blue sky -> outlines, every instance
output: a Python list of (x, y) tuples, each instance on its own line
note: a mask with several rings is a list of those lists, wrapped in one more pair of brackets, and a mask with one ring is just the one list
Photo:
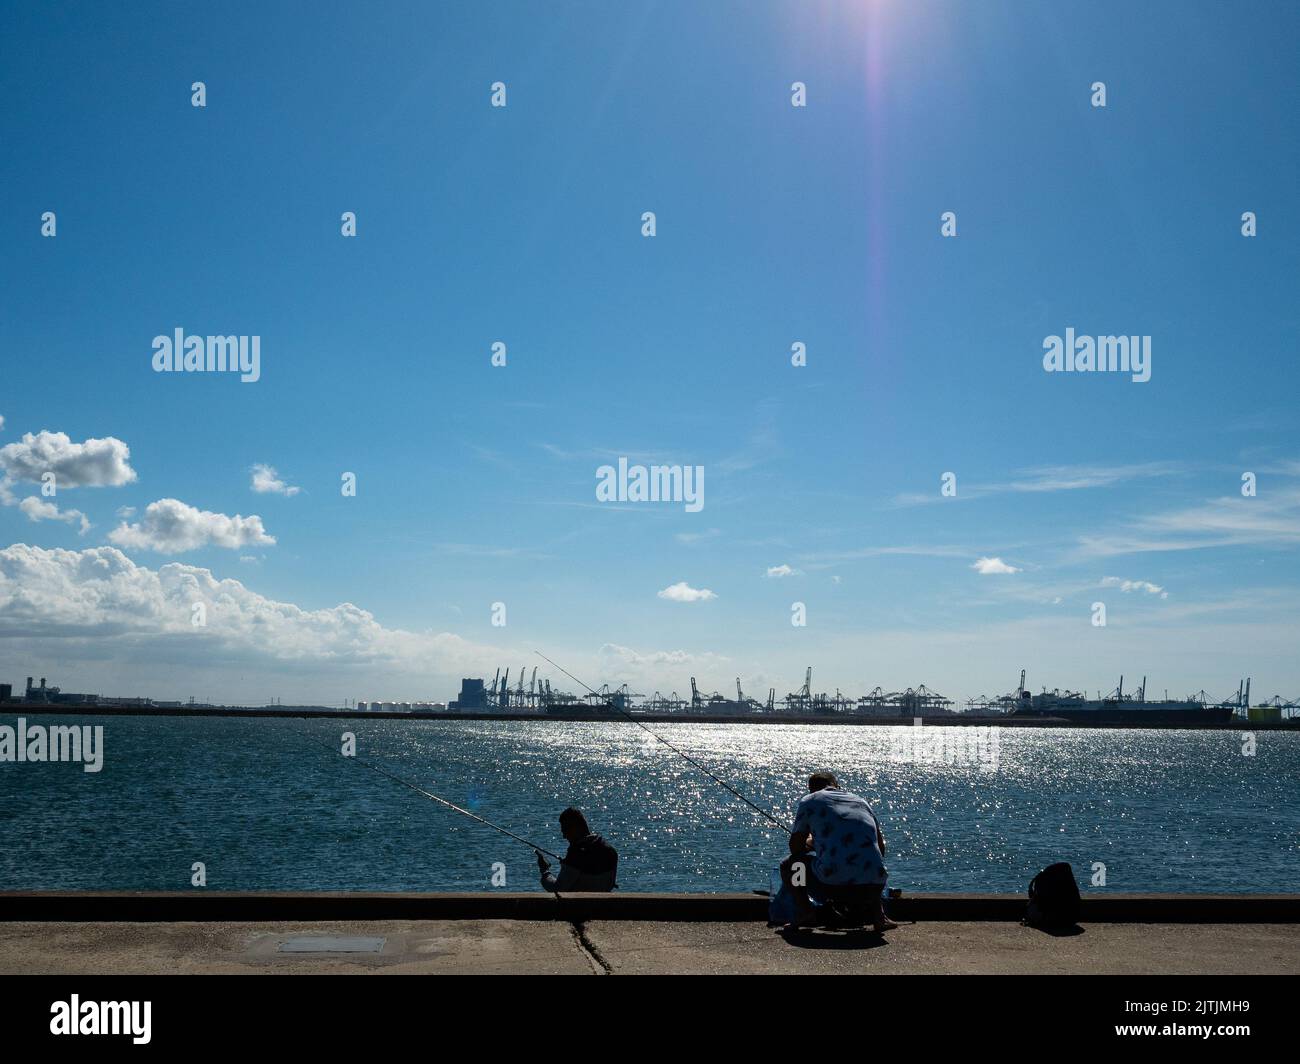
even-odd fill
[[(47, 674), (68, 688), (247, 701), (448, 697), (460, 677), (524, 663), (536, 646), (589, 680), (684, 692), (693, 673), (704, 687), (794, 690), (811, 664), (817, 689), (930, 686), (956, 698), (1011, 689), (1022, 666), (1033, 684), (1112, 688), (1120, 671), (1181, 694), (1204, 687), (1220, 697), (1251, 673), (1258, 694), (1300, 695), (1296, 656), (1300, 459), (1296, 430), (1298, 12), (1292, 4), (793, 3), (237, 5), (221, 9), (8, 4), (0, 15), (0, 360), (0, 449), (44, 432), (123, 444), (134, 480), (59, 490), (55, 504), (88, 520), (32, 519), (40, 484), (15, 475), (27, 452), (9, 451), (9, 505), (1, 506), (0, 677)], [(151, 341), (175, 330), (261, 336), (261, 380), (151, 371)], [(619, 459), (704, 466), (705, 506), (596, 503), (596, 468)], [(1044, 372), (1042, 340), (1069, 327), (1084, 335), (1151, 335), (1152, 379)], [(168, 498), (209, 515), (256, 517), (273, 543), (150, 550), (145, 508)], [(256, 464), (271, 465), (295, 495), (251, 491)], [(657, 593), (681, 582), (714, 597), (679, 603)], [(203, 631), (188, 623), (197, 600), (219, 604)], [(340, 236), (341, 212), (356, 212), (358, 236)], [(341, 472), (357, 473), (357, 497), (340, 495)], [(489, 106), (494, 81), (507, 84), (507, 107)], [(942, 212), (957, 213), (957, 236), (940, 236)], [(57, 213), (57, 236), (41, 237), (42, 212)], [(1241, 236), (1242, 212), (1256, 212), (1258, 236)], [(940, 476), (952, 471), (958, 496), (940, 499)], [(206, 83), (207, 107), (191, 107), (192, 82)], [(1257, 473), (1258, 495), (1240, 496), (1244, 471)], [(807, 84), (807, 107), (790, 106), (794, 81)], [(791, 626), (791, 603), (807, 605), (807, 627)], [(489, 364), (494, 341), (507, 344), (507, 366)], [(792, 343), (807, 344), (808, 365), (790, 365)], [(1090, 105), (1093, 82), (1106, 83), (1107, 107)], [(642, 212), (656, 212), (657, 235), (641, 236)]]

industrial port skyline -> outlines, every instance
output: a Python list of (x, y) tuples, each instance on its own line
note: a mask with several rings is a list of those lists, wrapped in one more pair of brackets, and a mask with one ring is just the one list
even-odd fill
[[(498, 670), (491, 683), (481, 678), (464, 678), (457, 698), (390, 700), (350, 699), (331, 705), (274, 699), (259, 703), (231, 703), (198, 698), (163, 700), (142, 695), (112, 696), (67, 691), (29, 675), (19, 696), (10, 683), (0, 683), (0, 704), (93, 709), (97, 707), (185, 710), (230, 708), (265, 709), (325, 708), (394, 714), (431, 713), (544, 715), (571, 707), (607, 707), (612, 714), (626, 712), (685, 717), (824, 716), (930, 717), (957, 714), (980, 715), (1008, 713), (1036, 694), (1027, 684), (1024, 670), (1015, 690), (1000, 695), (971, 697), (961, 704), (922, 685), (889, 692), (878, 686), (863, 695), (814, 690), (812, 667), (807, 669), (803, 686), (780, 697), (770, 687), (764, 700), (746, 696), (740, 677), (736, 678), (736, 697), (700, 689), (694, 677), (690, 677), (690, 695), (633, 692), (627, 684), (575, 692), (552, 686), (550, 678), (534, 667), (530, 676), (525, 669), (511, 685), (509, 670)], [(1242, 679), (1235, 692), (1217, 699), (1204, 690), (1182, 697), (1146, 691), (1146, 677), (1135, 687), (1125, 687), (1123, 677), (1110, 692), (1098, 688), (1094, 700), (1087, 690), (1041, 687), (1041, 694), (1108, 703), (1121, 707), (1170, 700), (1206, 708), (1230, 708), (1240, 716), (1255, 719), (1290, 719), (1300, 714), (1300, 699), (1286, 699), (1278, 695), (1251, 702), (1251, 679)]]

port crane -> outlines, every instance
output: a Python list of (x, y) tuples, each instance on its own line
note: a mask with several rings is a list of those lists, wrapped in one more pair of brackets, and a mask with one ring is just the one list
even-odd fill
[(812, 701), (811, 688), (812, 667), (808, 666), (806, 673), (805, 682), (799, 692), (792, 692), (787, 695), (786, 702), (787, 709), (793, 712), (806, 712), (810, 710)]

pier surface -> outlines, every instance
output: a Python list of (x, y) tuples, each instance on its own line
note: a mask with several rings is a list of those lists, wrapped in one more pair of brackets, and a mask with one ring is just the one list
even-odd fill
[[(918, 895), (895, 907), (902, 926), (880, 935), (869, 930), (785, 932), (765, 926), (765, 898), (745, 895), (615, 895), (555, 898), (537, 894), (419, 895), (279, 894), (181, 894), (0, 893), (0, 974), (390, 973), (472, 974), (1300, 974), (1300, 896), (1103, 895), (1085, 898), (1083, 920), (1072, 934), (1049, 934), (1017, 923), (1024, 900), (1006, 895)], [(419, 918), (375, 918), (366, 914), (398, 912), (404, 907)]]

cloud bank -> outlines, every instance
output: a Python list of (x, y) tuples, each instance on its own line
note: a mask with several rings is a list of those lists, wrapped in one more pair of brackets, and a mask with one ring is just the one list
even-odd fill
[[(140, 643), (152, 659), (186, 658), (210, 666), (216, 659), (279, 662), (303, 661), (335, 664), (440, 662), (455, 668), (479, 659), (482, 651), (454, 634), (420, 634), (382, 627), (369, 612), (349, 603), (315, 611), (266, 598), (234, 579), (218, 579), (207, 569), (171, 562), (155, 570), (137, 564), (120, 551), (110, 546), (73, 551), (17, 544), (0, 550), (0, 638), (92, 638)], [(206, 624), (196, 629), (192, 622), (197, 602), (205, 606)]]

